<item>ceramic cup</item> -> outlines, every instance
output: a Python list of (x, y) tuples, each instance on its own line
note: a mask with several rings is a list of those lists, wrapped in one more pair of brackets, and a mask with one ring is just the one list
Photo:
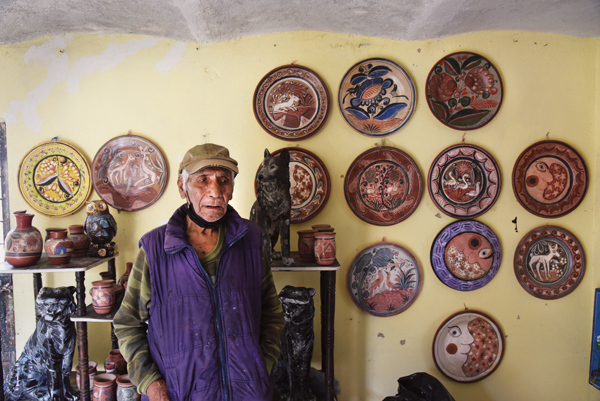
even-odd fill
[(122, 375), (117, 378), (117, 401), (137, 401), (141, 400), (141, 395), (137, 391), (136, 387), (129, 379), (129, 375), (125, 374), (127, 375)]
[(319, 232), (315, 234), (315, 256), (316, 260), (319, 265), (329, 265), (333, 264), (335, 260), (336, 252), (335, 232)]
[(112, 280), (101, 280), (92, 282), (92, 304), (94, 309), (96, 313), (101, 314), (107, 314), (111, 312), (114, 306), (116, 301), (115, 296), (115, 282)]
[(117, 376), (114, 374), (103, 373), (105, 374), (99, 374), (94, 377), (93, 383), (93, 401), (116, 401), (116, 382)]

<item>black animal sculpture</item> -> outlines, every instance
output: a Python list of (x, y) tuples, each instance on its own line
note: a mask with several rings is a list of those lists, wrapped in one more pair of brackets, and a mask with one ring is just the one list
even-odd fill
[[(250, 220), (257, 223), (263, 229), (263, 247), (270, 260), (281, 259), (284, 265), (291, 266), (294, 262), (290, 255), (290, 232), (291, 204), (289, 170), (289, 163), (290, 159), (289, 152), (285, 149), (280, 152), (279, 156), (272, 156), (266, 148), (263, 161), (257, 173), (257, 199), (251, 210)], [(279, 237), (281, 238), (281, 252), (277, 252), (273, 249)]]
[(36, 329), (27, 342), (21, 355), (11, 370), (9, 378), (4, 387), (4, 399), (8, 401), (25, 400), (63, 400), (74, 401), (78, 399), (79, 395), (76, 390), (72, 389), (70, 382), (70, 374), (75, 346), (76, 336), (74, 324), (69, 318), (76, 310), (73, 298), (75, 287), (69, 287), (49, 288), (45, 287), (41, 289), (36, 298), (36, 309), (40, 317)]
[(316, 397), (311, 389), (309, 381), (309, 375), (314, 343), (313, 319), (315, 312), (313, 298), (316, 292), (313, 288), (285, 286), (279, 294), (279, 298), (283, 306), (285, 325), (280, 338), (281, 354), (274, 375), (276, 379), (275, 390), (280, 400), (291, 401), (315, 401)]

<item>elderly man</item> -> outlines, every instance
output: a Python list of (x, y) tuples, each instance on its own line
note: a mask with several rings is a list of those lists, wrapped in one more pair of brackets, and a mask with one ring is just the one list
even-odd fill
[(232, 197), (235, 177), (238, 172), (237, 162), (231, 158), (226, 148), (215, 144), (204, 144), (192, 148), (185, 155), (180, 165), (177, 183), (181, 197), (187, 202), (175, 211), (168, 223), (145, 234), (140, 241), (140, 251), (131, 274), (123, 303), (114, 320), (115, 333), (128, 366), (131, 381), (135, 384), (146, 400), (208, 400), (272, 400), (270, 373), (279, 356), (279, 337), (283, 324), (283, 315), (267, 257), (262, 248), (261, 233), (257, 225), (243, 218), (228, 204)]

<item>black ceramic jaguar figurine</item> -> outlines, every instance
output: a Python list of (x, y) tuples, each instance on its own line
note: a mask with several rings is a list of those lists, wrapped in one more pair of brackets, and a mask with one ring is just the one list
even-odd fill
[(4, 399), (13, 401), (20, 400), (63, 400), (74, 401), (78, 399), (78, 393), (71, 388), (70, 375), (76, 339), (76, 333), (74, 324), (69, 318), (76, 310), (73, 298), (75, 287), (49, 288), (45, 287), (41, 289), (36, 298), (36, 309), (40, 317), (35, 331), (27, 342), (22, 353), (11, 371), (9, 379), (4, 387)]

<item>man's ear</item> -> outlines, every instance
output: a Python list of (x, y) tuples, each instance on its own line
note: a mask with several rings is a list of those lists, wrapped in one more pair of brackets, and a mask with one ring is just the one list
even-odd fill
[(181, 199), (186, 199), (186, 192), (183, 187), (183, 180), (181, 176), (178, 176), (177, 184), (179, 192)]

